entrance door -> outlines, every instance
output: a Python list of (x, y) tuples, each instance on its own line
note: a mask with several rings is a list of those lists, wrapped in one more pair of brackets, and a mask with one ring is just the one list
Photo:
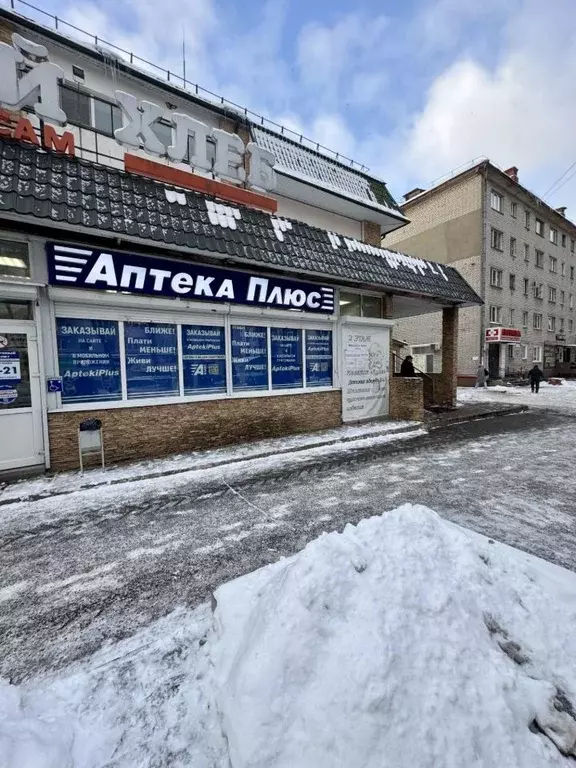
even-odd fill
[(490, 378), (495, 379), (500, 378), (500, 343), (488, 343), (488, 367)]
[(0, 321), (0, 471), (44, 464), (44, 454), (40, 384), (36, 330), (33, 324), (16, 323)]

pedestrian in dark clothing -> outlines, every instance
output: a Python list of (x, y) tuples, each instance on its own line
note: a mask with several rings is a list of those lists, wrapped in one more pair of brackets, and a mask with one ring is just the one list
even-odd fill
[(401, 365), (400, 374), (403, 377), (415, 377), (416, 375), (415, 369), (412, 360), (413, 360), (412, 356), (408, 355), (403, 361)]
[(532, 393), (538, 393), (539, 391), (541, 381), (545, 378), (542, 372), (536, 363), (534, 366), (529, 372), (528, 377), (530, 381), (531, 389)]

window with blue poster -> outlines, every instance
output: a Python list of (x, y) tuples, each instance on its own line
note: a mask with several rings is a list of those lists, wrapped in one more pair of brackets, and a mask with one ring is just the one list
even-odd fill
[(232, 382), (234, 391), (263, 390), (268, 390), (268, 332), (266, 327), (231, 325), (232, 360)]
[(271, 357), (272, 389), (287, 389), (303, 387), (302, 338), (302, 330), (290, 328), (271, 328)]
[(306, 330), (306, 383), (307, 387), (311, 387), (332, 386), (333, 362), (332, 330)]
[(118, 325), (117, 321), (64, 318), (57, 318), (56, 323), (59, 369), (62, 380), (62, 403), (98, 402), (121, 399), (122, 393)]
[(224, 327), (199, 325), (182, 325), (182, 346), (184, 391), (184, 395), (226, 393), (226, 353), (225, 332)]
[(128, 399), (162, 397), (179, 395), (177, 331), (176, 324), (151, 323), (124, 323), (127, 393)]

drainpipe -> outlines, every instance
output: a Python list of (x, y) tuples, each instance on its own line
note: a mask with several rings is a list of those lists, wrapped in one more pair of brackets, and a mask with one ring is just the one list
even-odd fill
[[(487, 211), (486, 204), (488, 184), (488, 164), (485, 162), (481, 178), (482, 193), (481, 198), (482, 238), (482, 250), (480, 258), (480, 278), (481, 284), (480, 297), (485, 303), (486, 293), (486, 280), (487, 224)], [(486, 366), (487, 362), (485, 354), (485, 330), (486, 306), (484, 302), (480, 307), (479, 352), (480, 362)]]

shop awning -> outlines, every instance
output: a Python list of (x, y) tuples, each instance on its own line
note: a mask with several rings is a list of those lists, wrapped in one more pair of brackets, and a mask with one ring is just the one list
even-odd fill
[[(403, 296), (420, 308), (414, 314), (447, 305), (470, 306), (483, 302), (454, 268), (373, 246), (300, 222), (239, 205), (224, 204), (212, 197), (78, 159), (38, 150), (4, 138), (0, 142), (0, 217), (27, 224), (34, 222), (45, 227), (67, 231), (71, 239), (79, 240), (88, 234), (94, 237), (113, 236), (127, 243), (139, 243), (176, 252), (182, 257), (199, 259), (202, 255), (231, 263), (258, 265), (263, 269), (318, 278), (343, 285), (369, 287)], [(431, 307), (424, 309), (421, 304), (428, 301)]]

